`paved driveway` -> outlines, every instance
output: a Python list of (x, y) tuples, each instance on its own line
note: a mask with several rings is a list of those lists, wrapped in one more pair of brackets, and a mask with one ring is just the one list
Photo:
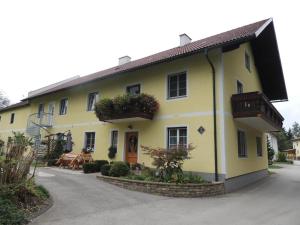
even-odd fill
[(237, 192), (217, 197), (188, 199), (186, 198), (173, 198), (156, 196), (122, 189), (106, 183), (96, 180), (95, 174), (89, 175), (62, 169), (39, 168), (38, 181), (48, 188), (54, 198), (54, 206), (44, 214), (34, 220), (31, 224), (56, 225), (82, 225), (97, 224), (106, 225), (111, 224), (134, 225), (195, 225), (218, 225), (222, 224), (239, 225), (264, 225), (268, 224), (273, 225), (300, 225), (300, 219), (299, 215), (300, 205), (300, 167), (287, 165), (283, 168), (274, 170), (276, 173), (261, 181)]

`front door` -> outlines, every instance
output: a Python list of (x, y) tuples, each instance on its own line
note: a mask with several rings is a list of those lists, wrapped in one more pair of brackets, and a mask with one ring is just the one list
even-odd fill
[(137, 163), (138, 144), (138, 132), (129, 132), (127, 133), (126, 134), (125, 148), (126, 152), (126, 161), (131, 164)]

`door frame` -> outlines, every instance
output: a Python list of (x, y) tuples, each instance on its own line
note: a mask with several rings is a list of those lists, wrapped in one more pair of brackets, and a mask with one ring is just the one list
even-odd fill
[(126, 150), (127, 152), (126, 145), (126, 141), (127, 133), (135, 132), (139, 135), (136, 136), (138, 136), (137, 151), (137, 162), (139, 162), (140, 147), (139, 142), (140, 144), (140, 137), (139, 133), (140, 133), (138, 129), (128, 129), (124, 131), (124, 141), (123, 156), (123, 160), (125, 163), (126, 159)]
[[(50, 113), (50, 108), (51, 104), (53, 107), (53, 111), (51, 119), (52, 126), (54, 122), (55, 109), (56, 107), (55, 108), (55, 103), (56, 102), (52, 101), (48, 103), (48, 113)], [(49, 116), (49, 120), (50, 122), (50, 118)]]

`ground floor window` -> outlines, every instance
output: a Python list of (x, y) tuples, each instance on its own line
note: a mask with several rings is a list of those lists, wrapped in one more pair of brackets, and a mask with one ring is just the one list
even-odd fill
[(238, 156), (242, 158), (243, 158), (247, 157), (247, 153), (246, 140), (246, 135), (244, 131), (238, 130), (237, 137), (238, 135)]
[(167, 147), (170, 148), (177, 148), (180, 146), (184, 146), (186, 149), (187, 145), (187, 127), (171, 127), (173, 128), (168, 128), (168, 143)]
[(86, 132), (85, 135), (85, 146), (84, 146), (87, 151), (94, 151), (95, 149), (95, 132)]
[(262, 146), (262, 138), (260, 137), (256, 137), (256, 141), (257, 151), (257, 156), (262, 156), (263, 155)]
[(115, 148), (117, 151), (118, 137), (118, 132), (119, 131), (115, 130), (111, 132), (111, 146)]

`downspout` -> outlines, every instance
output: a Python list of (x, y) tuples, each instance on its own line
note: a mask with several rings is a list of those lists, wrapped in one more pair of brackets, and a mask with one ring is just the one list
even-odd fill
[(216, 105), (216, 79), (215, 68), (211, 60), (208, 55), (208, 49), (205, 49), (204, 53), (208, 62), (210, 65), (212, 70), (213, 92), (213, 115), (214, 133), (214, 149), (215, 173), (215, 180), (216, 182), (219, 181), (218, 168), (218, 158), (217, 139), (217, 124)]

